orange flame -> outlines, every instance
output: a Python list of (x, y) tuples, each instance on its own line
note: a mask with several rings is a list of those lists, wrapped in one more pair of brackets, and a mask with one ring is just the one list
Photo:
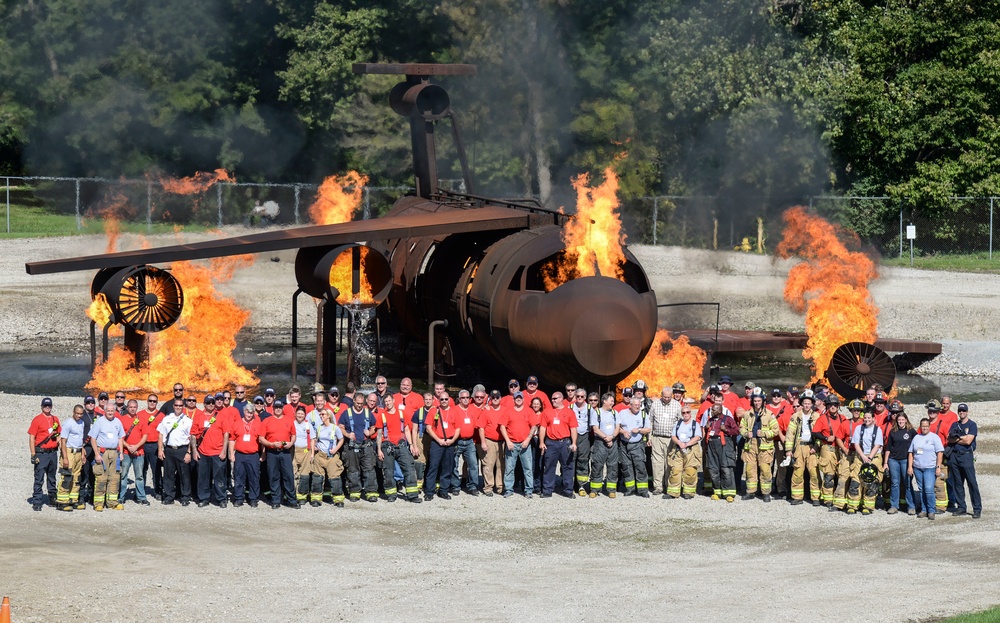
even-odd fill
[(674, 341), (665, 329), (658, 329), (651, 347), (643, 362), (619, 385), (628, 386), (641, 379), (647, 383), (649, 397), (656, 399), (663, 387), (669, 387), (678, 381), (684, 384), (689, 396), (696, 396), (704, 384), (703, 372), (707, 361), (707, 354), (698, 347), (690, 344), (688, 337), (682, 334)]
[(796, 206), (786, 211), (783, 217), (786, 223), (782, 240), (775, 251), (778, 257), (787, 258), (795, 256), (804, 260), (789, 271), (784, 291), (784, 299), (797, 311), (806, 313), (805, 323), (808, 340), (803, 356), (812, 361), (813, 382), (824, 378), (834, 351), (842, 344), (853, 341), (873, 343), (877, 337), (877, 309), (868, 290), (869, 283), (877, 277), (876, 265), (863, 252), (850, 250), (848, 246), (859, 248), (860, 242), (855, 233), (836, 226), (818, 216), (809, 214), (804, 207)]
[[(317, 199), (309, 209), (309, 215), (314, 223), (323, 225), (348, 222), (361, 204), (363, 190), (368, 181), (367, 177), (354, 171), (350, 171), (343, 176), (329, 176), (324, 180), (319, 189)], [(347, 192), (349, 186), (352, 190)]]
[(593, 188), (588, 186), (589, 177), (586, 173), (576, 177), (572, 183), (577, 192), (577, 210), (575, 216), (567, 222), (563, 230), (563, 240), (566, 246), (566, 251), (561, 258), (543, 267), (543, 280), (546, 291), (550, 291), (569, 280), (580, 277), (602, 275), (623, 280), (623, 266), (625, 262), (624, 247), (626, 237), (623, 232), (619, 211), (619, 202), (616, 194), (618, 189), (618, 178), (611, 168), (604, 170), (605, 183)]
[(352, 253), (351, 249), (346, 250), (339, 255), (331, 267), (329, 278), (330, 285), (340, 293), (336, 300), (338, 304), (343, 305), (350, 303), (368, 305), (374, 305), (373, 289), (368, 279), (364, 269), (368, 254), (370, 250), (368, 247), (360, 247), (360, 292), (352, 292), (353, 286)]
[(212, 260), (207, 267), (184, 261), (171, 264), (171, 270), (184, 289), (184, 306), (178, 321), (165, 331), (147, 334), (149, 341), (149, 361), (137, 370), (131, 354), (122, 347), (116, 347), (109, 355), (107, 362), (99, 365), (87, 387), (94, 390), (110, 388), (162, 392), (168, 392), (173, 383), (179, 382), (192, 391), (214, 390), (233, 384), (258, 385), (257, 377), (234, 361), (232, 353), (236, 346), (236, 336), (251, 314), (217, 292), (214, 284), (230, 280), (236, 269), (252, 265), (254, 256), (242, 255)]
[(194, 194), (206, 191), (212, 186), (219, 182), (224, 182), (235, 183), (235, 178), (224, 169), (219, 168), (212, 172), (197, 172), (192, 176), (178, 179), (174, 178), (162, 177), (159, 179), (160, 183), (165, 191), (173, 194), (184, 195)]
[(98, 293), (86, 311), (87, 316), (96, 323), (98, 328), (102, 328), (107, 325), (111, 317), (111, 310), (104, 293)]

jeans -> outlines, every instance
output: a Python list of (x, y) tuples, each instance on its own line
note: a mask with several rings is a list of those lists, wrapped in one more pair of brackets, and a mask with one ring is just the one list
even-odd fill
[(918, 468), (914, 467), (914, 474), (921, 491), (921, 511), (931, 515), (935, 515), (935, 496), (934, 487), (936, 479), (936, 468)]
[(118, 500), (120, 503), (124, 502), (126, 494), (128, 473), (131, 466), (134, 475), (135, 495), (137, 502), (141, 502), (146, 501), (146, 494), (144, 485), (145, 469), (145, 459), (144, 455), (132, 456), (127, 452), (123, 452), (121, 460), (121, 480), (119, 489)]
[(889, 458), (889, 467), (891, 483), (890, 503), (891, 507), (898, 510), (899, 506), (900, 492), (901, 485), (905, 482), (905, 501), (909, 509), (915, 508), (913, 498), (912, 481), (907, 472), (907, 459), (899, 460)]
[(533, 476), (533, 456), (530, 443), (527, 448), (523, 448), (523, 443), (514, 443), (514, 450), (505, 449), (504, 492), (512, 492), (514, 485), (516, 464), (520, 458), (524, 479), (525, 494), (531, 494), (534, 481)]
[(457, 492), (461, 484), (461, 472), (459, 468), (459, 458), (464, 459), (468, 473), (468, 477), (465, 488), (468, 492), (478, 490), (479, 486), (478, 455), (477, 457), (475, 440), (471, 438), (469, 439), (459, 439), (455, 447), (455, 458), (452, 485), (452, 492)]

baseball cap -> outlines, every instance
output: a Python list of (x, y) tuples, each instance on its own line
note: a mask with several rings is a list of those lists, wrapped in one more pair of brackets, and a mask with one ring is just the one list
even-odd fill
[(108, 399), (109, 396), (107, 392), (103, 391), (99, 393), (98, 398), (99, 399)]
[(796, 386), (789, 386), (787, 390), (787, 392), (794, 395), (798, 395), (800, 392), (799, 388)]
[(276, 408), (280, 408), (284, 406), (284, 402), (280, 399), (276, 399), (273, 404), (273, 408), (278, 409)]
[(216, 400), (214, 394), (208, 394), (204, 397), (203, 404), (214, 404)]
[(532, 375), (527, 377), (526, 382), (527, 383), (538, 383), (538, 380), (537, 376)]
[(95, 398), (91, 395), (87, 395), (84, 399), (84, 403), (87, 404), (91, 404), (96, 403), (96, 402)]
[(623, 397), (626, 396), (630, 396), (634, 393), (631, 387), (627, 387), (622, 390), (622, 393)]
[(518, 380), (513, 378), (508, 382), (508, 386), (518, 387), (520, 385)]
[(773, 396), (775, 395), (780, 396), (782, 395), (782, 391), (778, 388), (774, 388), (773, 390), (772, 388), (771, 395)]
[[(272, 388), (266, 388), (264, 394), (267, 395), (275, 395), (275, 390)], [(316, 391), (322, 391), (321, 389), (317, 390), (314, 387), (314, 393), (316, 393)]]
[(329, 391), (330, 394), (338, 395), (340, 394), (339, 389), (337, 386), (332, 386)]
[(523, 398), (523, 393), (519, 391), (518, 391), (513, 394), (513, 398)]
[(492, 399), (501, 397), (501, 392), (495, 389), (490, 392), (489, 397)]
[(255, 403), (259, 403), (263, 404), (265, 401), (263, 397), (259, 395), (258, 395), (253, 398), (253, 402)]
[(726, 375), (724, 375), (720, 378), (719, 382), (720, 384), (725, 383), (732, 384), (733, 382), (730, 376)]
[(46, 397), (44, 398), (43, 398), (41, 402), (41, 406), (44, 407), (48, 406), (49, 407), (53, 406), (52, 398)]
[(672, 391), (677, 392), (686, 393), (686, 389), (683, 383), (678, 382), (672, 385)]
[(957, 408), (957, 411), (962, 412), (968, 412), (969, 410), (968, 405), (964, 403), (960, 403)]
[(719, 386), (717, 385), (711, 385), (708, 391), (710, 395), (714, 394), (718, 394), (721, 395), (721, 390)]
[(214, 393), (214, 397), (218, 400), (221, 399), (224, 399), (225, 394), (221, 391)]
[(755, 383), (751, 381), (747, 381), (744, 386), (745, 389), (754, 389), (757, 387)]

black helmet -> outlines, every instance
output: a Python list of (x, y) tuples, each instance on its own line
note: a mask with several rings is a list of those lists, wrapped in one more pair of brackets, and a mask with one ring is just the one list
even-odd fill
[(889, 406), (889, 411), (894, 414), (900, 413), (904, 412), (904, 407), (902, 403), (897, 400), (893, 400)]

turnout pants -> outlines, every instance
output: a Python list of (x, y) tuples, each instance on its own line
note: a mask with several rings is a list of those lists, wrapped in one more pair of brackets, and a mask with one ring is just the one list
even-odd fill
[(118, 452), (114, 449), (108, 449), (103, 451), (101, 455), (102, 461), (94, 463), (95, 485), (94, 503), (95, 507), (107, 505), (118, 505), (118, 491), (120, 482), (118, 462)]
[(576, 488), (582, 492), (589, 483), (589, 478), (591, 471), (590, 464), (593, 442), (593, 432), (588, 428), (587, 432), (583, 433), (578, 433), (577, 444), (577, 448), (575, 456), (575, 470)]
[(473, 438), (468, 439), (459, 439), (456, 444), (455, 449), (455, 455), (454, 468), (452, 480), (452, 492), (457, 492), (460, 487), (461, 483), (462, 472), (460, 462), (464, 461), (467, 472), (467, 477), (465, 488), (468, 492), (478, 490), (479, 484), (478, 458), (476, 451), (476, 444)]
[[(304, 503), (308, 501), (309, 497), (311, 482), (311, 453), (308, 447), (295, 447), (293, 457), (293, 479), (296, 485), (296, 498), (299, 503)], [(321, 496), (313, 501), (322, 501)]]
[(770, 495), (772, 487), (772, 465), (774, 458), (774, 449), (759, 449), (760, 439), (748, 439), (744, 447), (743, 456), (746, 478), (746, 493), (750, 495), (756, 493), (759, 487), (761, 495)]
[(774, 450), (775, 458), (774, 486), (777, 496), (787, 496), (788, 492), (788, 481), (790, 474), (787, 466), (781, 466), (786, 457), (786, 452), (783, 448), (783, 446), (779, 446)]
[(825, 504), (833, 504), (835, 500), (835, 493), (836, 477), (838, 469), (839, 457), (838, 449), (834, 446), (830, 444), (823, 443), (819, 450), (819, 456), (818, 463), (820, 471), (821, 483), (821, 491), (820, 500)]
[(227, 500), (226, 461), (216, 455), (201, 455), (198, 464), (198, 485), (197, 492), (198, 501), (219, 504)]
[(311, 482), (311, 495), (313, 500), (322, 501), (324, 483), (329, 485), (332, 500), (335, 504), (344, 502), (345, 498), (343, 489), (342, 476), (344, 468), (340, 454), (328, 454), (317, 450), (312, 462), (310, 478)]
[(266, 454), (270, 481), (272, 506), (282, 504), (282, 493), (289, 502), (297, 502), (291, 452), (289, 449), (280, 450), (276, 449), (269, 449)]
[(252, 502), (257, 502), (260, 497), (260, 468), (261, 458), (258, 453), (246, 453), (236, 452), (233, 469), (234, 477), (233, 499), (235, 503), (243, 503), (245, 499)]
[(376, 456), (373, 443), (369, 441), (361, 444), (351, 442), (343, 452), (348, 476), (349, 498), (354, 501), (360, 500), (363, 492), (366, 499), (378, 499), (377, 479), (375, 472)]
[(697, 491), (698, 474), (702, 467), (702, 448), (699, 443), (691, 447), (682, 450), (673, 444), (667, 455), (667, 459), (669, 467), (669, 477), (666, 488), (666, 494), (671, 497), (676, 498), (682, 495), (695, 495)]
[(850, 476), (851, 480), (848, 487), (849, 507), (857, 507), (863, 510), (874, 510), (878, 496), (880, 492), (883, 475), (881, 471), (882, 458), (880, 454), (871, 461), (879, 470), (879, 475), (875, 482), (868, 484), (861, 482), (859, 476), (860, 470), (864, 463), (860, 457), (856, 456), (852, 462)]
[[(846, 454), (841, 452), (841, 457), (837, 466), (837, 481), (833, 498), (833, 505), (835, 508), (844, 509), (848, 508), (850, 499), (847, 493), (849, 481), (852, 479), (852, 465), (856, 457), (856, 453), (852, 450)], [(850, 507), (857, 507), (856, 503)], [(857, 475), (855, 472), (854, 476), (856, 480)], [(858, 498), (854, 498), (855, 503)]]
[(724, 445), (721, 439), (713, 438), (708, 441), (707, 454), (707, 463), (710, 476), (714, 489), (714, 498), (735, 497), (736, 493), (735, 477), (736, 449), (735, 439), (730, 438)]
[(615, 493), (617, 488), (619, 459), (619, 449), (617, 443), (612, 443), (610, 447), (602, 440), (596, 438), (591, 450), (590, 493), (599, 493), (606, 482), (607, 493)]
[(504, 462), (503, 440), (496, 441), (488, 439), (484, 441), (486, 448), (482, 458), (482, 470), (484, 485), (484, 491), (488, 492), (496, 490), (497, 493), (503, 493), (504, 489)]
[(50, 502), (54, 502), (57, 498), (57, 491), (56, 480), (58, 461), (59, 456), (58, 451), (44, 451), (36, 449), (34, 469), (34, 482), (33, 489), (32, 504), (43, 504), (42, 490), (43, 482), (47, 487), (48, 498)]
[(641, 440), (634, 442), (619, 441), (620, 447), (619, 453), (622, 472), (624, 479), (624, 487), (626, 494), (635, 493), (648, 493), (648, 476), (646, 468), (645, 442)]
[(67, 468), (71, 474), (58, 477), (58, 482), (56, 500), (57, 504), (78, 506), (80, 494), (80, 475), (82, 470), (83, 456), (82, 450), (78, 450), (68, 449), (69, 459)]
[(452, 490), (452, 484), (455, 446), (443, 446), (431, 440), (424, 485), (425, 497), (433, 496), (440, 478), (440, 490), (442, 494)]
[(671, 440), (669, 436), (660, 436), (650, 435), (650, 451), (651, 471), (653, 492), (666, 491), (668, 484), (669, 477), (667, 473), (670, 466), (667, 458), (670, 450)]
[(792, 474), (790, 491), (792, 500), (803, 500), (805, 490), (805, 479), (807, 472), (810, 479), (810, 489), (811, 499), (820, 500), (821, 491), (818, 479), (818, 456), (814, 453), (809, 445), (799, 444), (795, 449), (792, 465)]
[(556, 482), (556, 468), (559, 467), (562, 480), (562, 489), (564, 493), (573, 493), (574, 469), (570, 449), (571, 441), (568, 437), (563, 439), (546, 439), (546, 451), (543, 455), (543, 463), (544, 469), (541, 494), (551, 494), (554, 490)]
[(392, 500), (396, 499), (398, 493), (394, 476), (394, 470), (397, 465), (402, 469), (406, 499), (414, 499), (418, 497), (414, 459), (411, 453), (409, 445), (403, 438), (398, 444), (393, 444), (388, 441), (383, 441), (381, 448), (384, 456), (383, 465), (383, 477), (385, 485), (385, 492), (387, 499)]

